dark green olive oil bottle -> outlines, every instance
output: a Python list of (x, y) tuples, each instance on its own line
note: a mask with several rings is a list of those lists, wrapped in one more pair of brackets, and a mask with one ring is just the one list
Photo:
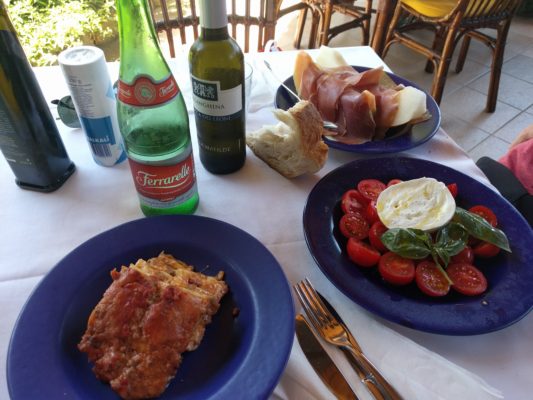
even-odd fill
[(21, 188), (44, 192), (50, 192), (57, 189), (71, 176), (75, 169), (74, 163), (69, 158), (56, 125), (31, 66), (17, 37), (15, 30), (8, 16), (5, 4), (0, 0), (0, 148), (15, 176), (15, 181)]

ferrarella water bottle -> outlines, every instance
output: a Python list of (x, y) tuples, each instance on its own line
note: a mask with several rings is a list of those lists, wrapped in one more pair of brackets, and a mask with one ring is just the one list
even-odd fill
[(4, 2), (0, 0), (0, 148), (13, 172), (16, 178), (16, 182), (21, 188), (45, 192), (50, 192), (59, 188), (74, 171), (75, 167), (68, 156), (48, 106), (30, 65), (18, 40), (14, 29), (8, 17)]
[(245, 116), (244, 57), (239, 45), (228, 33), (228, 20), (225, 0), (199, 0), (201, 35), (190, 48), (189, 61), (192, 84), (194, 109), (200, 156), (203, 166), (210, 172), (220, 174), (233, 172), (241, 168), (245, 161), (246, 150), (245, 137)]
[(196, 210), (199, 200), (193, 158), (187, 109), (180, 90), (159, 48), (149, 9), (146, 0), (118, 0), (118, 7), (120, 46), (120, 66), (117, 103), (119, 127), (123, 137), (136, 189), (139, 196), (141, 209), (145, 215), (192, 213)]

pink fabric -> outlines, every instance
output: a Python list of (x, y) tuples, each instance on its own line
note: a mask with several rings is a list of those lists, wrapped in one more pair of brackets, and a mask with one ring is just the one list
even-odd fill
[(509, 168), (530, 194), (533, 195), (533, 138), (532, 138), (517, 145), (507, 152), (507, 154), (500, 158), (499, 162)]

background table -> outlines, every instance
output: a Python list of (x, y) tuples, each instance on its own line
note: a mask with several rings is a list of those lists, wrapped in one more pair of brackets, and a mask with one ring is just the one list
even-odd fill
[[(415, 331), (388, 322), (369, 314), (337, 291), (318, 269), (305, 245), (302, 228), (302, 213), (308, 193), (315, 183), (328, 172), (342, 164), (365, 156), (330, 149), (328, 162), (319, 173), (289, 180), (282, 177), (248, 151), (246, 164), (239, 172), (217, 177), (204, 170), (200, 163), (196, 163), (200, 200), (197, 214), (219, 219), (237, 226), (259, 239), (277, 258), (291, 284), (308, 276), (345, 318), (371, 359), (387, 374), (397, 379), (419, 379), (424, 373), (449, 379), (449, 386), (455, 385), (458, 377), (465, 375), (461, 368), (471, 371), (513, 400), (530, 399), (533, 389), (533, 318), (530, 314), (514, 325), (501, 331), (473, 337), (450, 337)], [(5, 362), (10, 334), (23, 304), (44, 275), (65, 255), (88, 239), (119, 224), (142, 217), (127, 162), (112, 168), (99, 167), (92, 159), (82, 130), (67, 128), (58, 121), (67, 151), (77, 167), (75, 174), (55, 193), (45, 194), (21, 190), (15, 185), (13, 176), (4, 159), (0, 160), (0, 286), (0, 376), (5, 377)], [(276, 123), (272, 113), (274, 94), (278, 84), (262, 65), (261, 57), (267, 57), (279, 77), (285, 78), (291, 75), (295, 52), (251, 55), (249, 60), (255, 68), (251, 102), (248, 114), (247, 130), (252, 131), (267, 123)], [(484, 183), (488, 182), (473, 162), (441, 129), (432, 140), (400, 155), (433, 160), (467, 173)], [(306, 362), (302, 360), (296, 341), (288, 367), (273, 397), (288, 398), (310, 398), (314, 394), (320, 397), (328, 395)], [(36, 68), (36, 73), (48, 100), (57, 99), (69, 93), (59, 68)], [(189, 78), (185, 54), (170, 62), (189, 108), (194, 150), (197, 156), (197, 146), (192, 111)], [(376, 66), (384, 64), (368, 46), (341, 49), (347, 61), (354, 65)], [(420, 359), (423, 366), (426, 359), (429, 367), (402, 371), (388, 364), (394, 354), (401, 365), (402, 358)], [(350, 372), (344, 359), (335, 351), (328, 349), (348, 377)], [(377, 331), (390, 340), (379, 346), (371, 345)], [(5, 378), (0, 381), (0, 399), (8, 398)], [(117, 76), (117, 64), (109, 64), (112, 80)], [(467, 375), (469, 382), (485, 386), (474, 377)], [(420, 390), (413, 398), (422, 398), (424, 391)]]

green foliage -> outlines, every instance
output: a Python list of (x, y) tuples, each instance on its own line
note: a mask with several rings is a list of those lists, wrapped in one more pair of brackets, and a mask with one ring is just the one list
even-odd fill
[(116, 13), (114, 0), (12, 0), (7, 9), (30, 63), (35, 66), (57, 65), (57, 55), (67, 48), (82, 44), (93, 45), (115, 36), (117, 32)]

